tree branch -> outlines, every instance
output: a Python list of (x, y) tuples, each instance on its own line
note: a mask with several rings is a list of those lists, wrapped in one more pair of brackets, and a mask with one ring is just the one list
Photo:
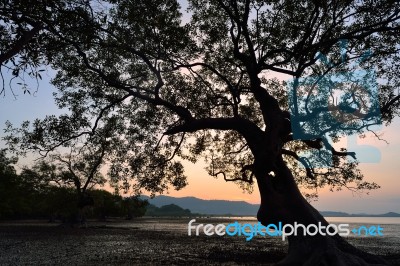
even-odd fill
[(284, 149), (282, 149), (282, 154), (285, 154), (290, 156), (294, 158), (302, 164), (305, 168), (307, 176), (308, 177), (311, 179), (315, 180), (315, 177), (311, 167), (308, 162), (307, 162), (305, 158), (298, 156), (298, 154), (296, 152)]
[(323, 138), (322, 141), (324, 144), (326, 148), (330, 149), (333, 155), (338, 156), (350, 156), (354, 159), (356, 160), (356, 154), (355, 152), (339, 151), (335, 150), (333, 146), (329, 143), (327, 139)]
[(40, 24), (35, 24), (37, 25), (33, 25), (33, 28), (23, 34), (12, 46), (9, 50), (2, 54), (0, 54), (0, 65), (15, 56), (24, 49), (25, 49), (27, 44), (31, 41), (38, 32), (43, 28)]
[(251, 137), (256, 138), (258, 133), (263, 133), (261, 129), (257, 125), (250, 121), (244, 118), (238, 117), (231, 118), (209, 118), (193, 119), (189, 120), (182, 124), (172, 127), (165, 132), (166, 135), (170, 135), (183, 132), (192, 132), (203, 129), (229, 130), (234, 130), (238, 132), (243, 135), (246, 139)]
[(380, 110), (381, 110), (381, 113), (388, 113), (390, 109), (394, 104), (400, 100), (400, 95), (398, 95), (396, 96), (383, 105)]

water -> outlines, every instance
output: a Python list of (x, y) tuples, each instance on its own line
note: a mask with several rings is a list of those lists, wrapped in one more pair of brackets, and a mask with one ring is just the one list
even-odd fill
[[(400, 218), (386, 217), (326, 217), (329, 222), (337, 225), (341, 223), (349, 224), (348, 229), (350, 230), (364, 226), (368, 227), (380, 225), (383, 229), (383, 236), (369, 236), (361, 235), (359, 236), (352, 233), (348, 236), (344, 236), (345, 239), (357, 247), (361, 248), (365, 251), (383, 255), (398, 254), (400, 250)], [(158, 232), (167, 231), (184, 235), (188, 235), (188, 224), (193, 218), (142, 218), (136, 220), (115, 224), (119, 227), (136, 228), (143, 230), (160, 231)], [(195, 226), (199, 224), (212, 224), (215, 226), (218, 224), (223, 224), (227, 225), (236, 221), (243, 225), (247, 223), (255, 225), (258, 221), (253, 217), (211, 217), (209, 218), (195, 218), (197, 220), (191, 225)], [(268, 239), (281, 242), (279, 237), (264, 236)], [(192, 236), (196, 233), (192, 228)], [(243, 236), (239, 236), (245, 241)], [(255, 236), (259, 238), (262, 236)]]
[[(379, 226), (383, 229), (383, 233), (384, 237), (395, 238), (394, 241), (400, 243), (400, 217), (327, 217), (327, 222), (335, 224), (342, 224), (340, 223), (349, 224), (350, 229), (354, 228), (358, 228), (361, 226), (367, 226), (365, 227), (374, 226)], [(364, 236), (359, 236), (362, 237)]]
[[(400, 224), (400, 217), (325, 217), (326, 220), (330, 223), (344, 223), (369, 224)], [(212, 218), (228, 220), (241, 221), (257, 221), (255, 217), (249, 217), (214, 217)]]
[[(141, 219), (124, 224), (118, 224), (118, 226), (135, 227), (147, 230), (153, 230), (182, 232), (187, 232), (188, 228), (188, 224), (190, 220), (195, 219), (197, 220), (192, 225), (203, 224), (211, 224), (216, 225), (221, 223), (226, 225), (237, 221), (241, 224), (246, 224), (246, 223), (254, 225), (258, 222), (255, 217), (213, 217), (209, 218), (181, 218), (177, 219), (171, 218), (172, 219), (162, 218)], [(326, 217), (328, 222), (334, 224), (349, 224), (349, 229), (358, 228), (361, 226), (371, 227), (369, 226), (380, 226), (383, 230), (384, 237), (395, 238), (396, 242), (400, 243), (400, 217)], [(362, 235), (359, 236), (352, 234), (352, 237), (366, 237)]]
[(400, 225), (400, 217), (326, 217), (327, 221), (331, 223), (342, 223), (369, 224), (391, 224), (395, 225), (396, 224)]

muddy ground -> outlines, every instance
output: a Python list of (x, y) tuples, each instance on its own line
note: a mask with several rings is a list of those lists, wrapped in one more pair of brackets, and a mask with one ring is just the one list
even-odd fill
[[(127, 223), (110, 222), (106, 223), (89, 223), (87, 228), (73, 228), (63, 225), (33, 222), (27, 223), (0, 223), (0, 265), (172, 265), (260, 265), (271, 265), (284, 257), (287, 250), (287, 243), (278, 238), (268, 237), (256, 237), (250, 241), (245, 241), (244, 237), (212, 236), (188, 236), (187, 232), (183, 229), (188, 220), (165, 221), (147, 220), (143, 219), (135, 222)], [(349, 238), (348, 240), (355, 245), (367, 251), (381, 255), (394, 265), (400, 265), (400, 247), (389, 239), (383, 238), (376, 239), (358, 238)]]

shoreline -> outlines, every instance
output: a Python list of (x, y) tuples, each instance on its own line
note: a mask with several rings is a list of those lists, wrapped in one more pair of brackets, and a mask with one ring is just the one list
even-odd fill
[[(68, 264), (77, 265), (102, 265), (165, 264), (236, 265), (272, 265), (285, 257), (287, 250), (287, 242), (276, 238), (255, 236), (251, 241), (245, 241), (244, 237), (212, 236), (188, 236), (186, 232), (175, 229), (188, 222), (184, 219), (170, 219), (142, 218), (131, 222), (123, 221), (97, 222), (90, 222), (88, 228), (74, 228), (64, 225), (29, 221), (18, 223), (0, 222), (0, 265), (7, 265), (64, 265)], [(348, 237), (347, 240), (352, 244), (366, 251), (380, 255), (394, 265), (400, 265), (400, 252), (398, 243), (393, 243), (391, 237), (371, 238), (354, 238)], [(215, 219), (200, 219), (210, 224)], [(169, 230), (161, 226), (170, 225)]]

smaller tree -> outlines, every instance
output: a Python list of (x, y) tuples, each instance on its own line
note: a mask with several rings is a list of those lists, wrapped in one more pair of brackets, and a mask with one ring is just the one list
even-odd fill
[(16, 173), (15, 169), (13, 165), (14, 164), (16, 164), (18, 160), (17, 159), (16, 157), (9, 158), (6, 154), (7, 149), (0, 149), (0, 176), (2, 177), (8, 175), (15, 175)]
[(0, 149), (0, 219), (14, 215), (15, 210), (12, 206), (15, 199), (15, 192), (18, 185), (16, 172), (13, 166), (18, 160), (15, 158), (8, 158), (6, 155), (6, 149)]
[(130, 197), (125, 198), (117, 194), (113, 194), (105, 190), (90, 190), (89, 193), (93, 198), (94, 204), (91, 209), (90, 215), (105, 221), (109, 217), (124, 217), (129, 220), (135, 217), (140, 217), (144, 215), (148, 204), (147, 200), (141, 200), (138, 196)]
[[(0, 150), (0, 219), (50, 218), (51, 223), (57, 219), (74, 223), (83, 221), (85, 217), (104, 219), (108, 217), (124, 217), (130, 219), (144, 215), (148, 204), (147, 200), (142, 200), (137, 196), (124, 198), (117, 193), (112, 193), (106, 190), (94, 189), (95, 185), (103, 185), (106, 181), (105, 177), (100, 173), (100, 165), (96, 167), (94, 161), (102, 160), (101, 151), (93, 152), (90, 161), (84, 147), (79, 148), (80, 153), (69, 153), (64, 155), (54, 154), (38, 161), (30, 168), (24, 167), (19, 175), (13, 166), (18, 161), (17, 157), (8, 157), (5, 150)], [(96, 168), (92, 178), (90, 178), (90, 172)], [(85, 149), (90, 146), (86, 144)], [(89, 204), (90, 208), (86, 209)]]
[(122, 200), (122, 205), (123, 213), (126, 214), (126, 219), (130, 220), (136, 217), (140, 217), (145, 215), (147, 208), (149, 204), (147, 200), (143, 200), (138, 196), (132, 196), (134, 197), (130, 197), (124, 198)]
[(70, 187), (61, 187), (49, 185), (36, 203), (36, 205), (40, 205), (40, 209), (42, 213), (42, 217), (46, 217), (49, 218), (49, 222), (55, 222), (56, 220), (60, 220), (65, 223), (70, 217), (74, 217), (77, 212), (77, 199), (76, 194), (74, 188)]
[(72, 213), (71, 222), (83, 222), (84, 218), (83, 209), (87, 206), (94, 204), (93, 197), (87, 192), (97, 186), (102, 186), (106, 183), (106, 179), (100, 171), (105, 162), (105, 158), (109, 147), (108, 143), (105, 138), (99, 138), (95, 136), (83, 144), (77, 141), (68, 145), (69, 152), (62, 154), (60, 151), (49, 154), (45, 157), (40, 158), (32, 168), (25, 167), (20, 175), (27, 181), (31, 180), (35, 180), (37, 185), (48, 186), (56, 186), (64, 188), (72, 188), (75, 192), (75, 199), (73, 199), (76, 205), (76, 211)]
[(7, 156), (5, 148), (0, 151), (0, 219), (12, 219), (35, 218), (42, 217), (43, 211), (43, 199), (47, 196), (48, 188), (49, 187), (41, 178), (36, 175), (27, 175), (27, 171), (22, 171), (22, 173), (18, 174), (14, 166), (18, 162), (18, 157), (11, 157)]
[(22, 174), (25, 176), (41, 180), (45, 183), (53, 185), (57, 185), (63, 187), (72, 187), (76, 191), (78, 208), (81, 209), (94, 203), (87, 191), (98, 185), (103, 186), (106, 182), (106, 178), (101, 174), (100, 169), (104, 162), (104, 158), (106, 151), (105, 145), (96, 148), (90, 145), (86, 145), (82, 147), (72, 147), (70, 153), (63, 154), (53, 154), (46, 158), (42, 159), (30, 169), (29, 168), (25, 168)]
[(122, 201), (122, 197), (104, 190), (90, 190), (88, 193), (93, 200), (93, 205), (91, 208), (91, 215), (101, 220), (105, 221), (107, 217), (111, 216), (114, 217), (119, 217), (123, 216)]

